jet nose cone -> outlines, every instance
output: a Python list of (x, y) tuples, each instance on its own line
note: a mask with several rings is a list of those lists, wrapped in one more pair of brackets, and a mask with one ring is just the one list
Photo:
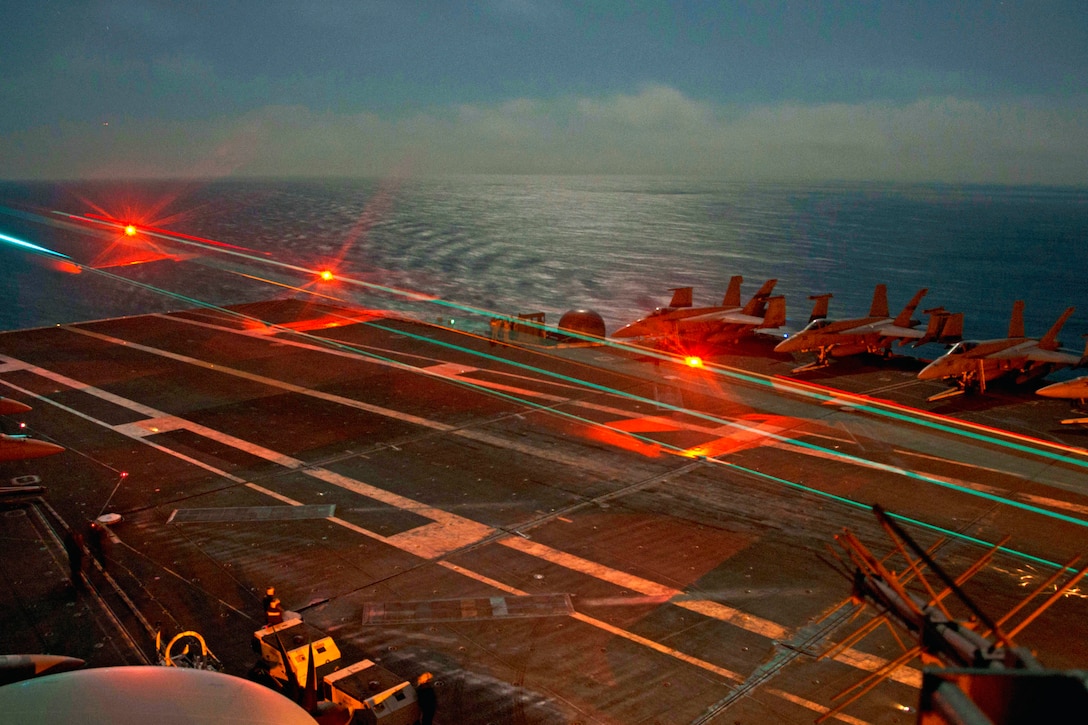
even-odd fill
[(1045, 397), (1066, 399), (1083, 398), (1088, 397), (1088, 377), (1082, 377), (1071, 380), (1055, 383), (1042, 387), (1037, 390), (1037, 394)]
[(1059, 398), (1063, 397), (1062, 390), (1066, 387), (1066, 383), (1055, 383), (1037, 389), (1036, 393), (1040, 396), (1054, 398)]
[(0, 415), (13, 415), (25, 413), (31, 410), (31, 407), (18, 401), (0, 397)]
[(938, 359), (924, 367), (917, 375), (918, 379), (923, 380), (933, 380), (945, 377), (944, 370), (945, 366), (943, 362)]
[(803, 340), (796, 334), (788, 337), (780, 342), (774, 347), (774, 351), (779, 353), (794, 352), (800, 351), (802, 348)]
[(56, 454), (66, 450), (61, 446), (35, 439), (3, 435), (0, 439), (0, 460), (24, 460), (38, 458)]

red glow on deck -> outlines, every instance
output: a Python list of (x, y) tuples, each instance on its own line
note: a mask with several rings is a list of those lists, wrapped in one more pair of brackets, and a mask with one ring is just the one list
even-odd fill
[(63, 260), (48, 260), (48, 266), (55, 271), (70, 274), (80, 274), (82, 271), (81, 267), (72, 262)]
[(625, 432), (601, 425), (602, 426), (583, 426), (584, 434), (587, 439), (617, 448), (633, 452), (649, 458), (656, 458), (662, 456), (662, 445), (637, 438)]

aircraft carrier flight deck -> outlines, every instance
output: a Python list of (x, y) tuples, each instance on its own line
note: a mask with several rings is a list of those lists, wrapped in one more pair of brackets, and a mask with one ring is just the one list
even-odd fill
[[(871, 506), (885, 508), (948, 571), (957, 575), (997, 545), (992, 559), (962, 587), (994, 619), (1088, 548), (1088, 432), (1061, 424), (1070, 403), (999, 391), (929, 403), (942, 384), (917, 380), (912, 361), (850, 361), (796, 378), (793, 360), (747, 343), (700, 366), (600, 345), (556, 346), (509, 343), (431, 324), (291, 300), (237, 307), (243, 318), (205, 309), (0, 333), (0, 395), (33, 407), (22, 419), (30, 436), (65, 446), (58, 456), (3, 464), (5, 479), (37, 475), (46, 493), (6, 504), (0, 512), (2, 651), (68, 654), (96, 666), (155, 662), (155, 635), (197, 630), (229, 673), (245, 676), (254, 663), (253, 632), (266, 624), (261, 595), (273, 585), (283, 603), (357, 659), (365, 657), (406, 679), (433, 672), (440, 723), (809, 723), (837, 708), (843, 693), (902, 654), (902, 635), (886, 626), (836, 649), (876, 615), (851, 599), (852, 584), (835, 547), (845, 528), (882, 556), (892, 547)], [(1082, 582), (1015, 635), (1049, 668), (1088, 666), (1088, 599)], [(914, 723), (922, 665), (914, 658), (827, 721), (853, 723)], [(116, 514), (100, 564), (88, 565), (86, 591), (71, 588), (62, 539), (105, 514)]]

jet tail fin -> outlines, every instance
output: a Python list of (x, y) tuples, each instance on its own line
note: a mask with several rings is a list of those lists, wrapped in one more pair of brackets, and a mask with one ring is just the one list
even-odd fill
[(674, 288), (670, 290), (674, 293), (668, 307), (678, 308), (679, 307), (691, 307), (693, 304), (693, 287), (683, 287), (681, 288)]
[(811, 322), (816, 319), (822, 319), (827, 317), (829, 308), (829, 300), (834, 296), (830, 293), (815, 295), (809, 297), (814, 303), (808, 322)]
[(887, 298), (887, 288), (885, 284), (879, 284), (875, 287), (869, 315), (871, 317), (878, 317), (885, 318), (889, 317), (889, 310)]
[(960, 341), (963, 337), (963, 332), (964, 312), (948, 313), (938, 335), (938, 341), (944, 343), (951, 343)]
[(1067, 308), (1038, 343), (1038, 347), (1043, 350), (1057, 350), (1060, 344), (1057, 337), (1061, 329), (1067, 320), (1073, 313), (1075, 309), (1073, 306)]
[(1007, 337), (1012, 338), (1021, 338), (1025, 336), (1023, 317), (1024, 303), (1023, 299), (1014, 301), (1009, 325)]
[(770, 279), (765, 282), (743, 309), (742, 313), (746, 315), (757, 316), (763, 316), (766, 310), (767, 301), (770, 296), (777, 281), (776, 279)]
[(741, 307), (741, 284), (744, 278), (740, 275), (731, 276), (730, 282), (722, 302), (722, 307), (733, 308), (737, 308)]
[(781, 327), (786, 321), (786, 310), (785, 297), (780, 295), (771, 297), (767, 301), (767, 309), (760, 327), (769, 329)]
[(913, 327), (911, 318), (922, 298), (928, 292), (927, 288), (923, 288), (918, 291), (901, 311), (895, 319), (893, 324), (897, 326), (906, 327)]
[(924, 310), (924, 314), (929, 315), (927, 326), (922, 338), (914, 343), (914, 347), (931, 342), (946, 343), (956, 342), (962, 339), (964, 314), (962, 312), (956, 313), (949, 313), (942, 307)]

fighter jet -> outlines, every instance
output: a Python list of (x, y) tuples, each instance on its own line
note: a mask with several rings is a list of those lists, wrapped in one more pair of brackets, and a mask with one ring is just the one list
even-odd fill
[[(893, 342), (919, 341), (925, 338), (926, 332), (915, 327), (918, 323), (911, 318), (921, 299), (927, 293), (926, 289), (920, 289), (895, 318), (889, 316), (886, 284), (877, 284), (875, 289), (868, 317), (835, 321), (817, 316), (821, 310), (826, 313), (828, 295), (820, 295), (809, 298), (817, 301), (811, 321), (804, 329), (780, 342), (775, 348), (775, 352), (786, 353), (816, 351), (817, 359), (813, 365), (802, 366), (799, 370), (828, 364), (830, 357), (840, 357), (859, 354), (863, 352), (889, 354)], [(932, 311), (948, 315), (938, 308)]]
[[(1080, 409), (1074, 409), (1074, 412), (1084, 414), (1084, 409), (1088, 404), (1088, 375), (1048, 385), (1038, 389), (1037, 394), (1045, 397), (1074, 400)], [(1078, 417), (1061, 420), (1061, 423), (1067, 425), (1088, 425), (1088, 417)]]
[[(44, 441), (32, 439), (24, 435), (11, 435), (4, 433), (0, 433), (0, 462), (33, 459), (55, 454), (64, 451), (63, 447)], [(0, 415), (11, 415), (24, 413), (32, 409), (29, 406), (17, 401), (6, 398), (0, 398)]]
[(735, 339), (755, 329), (778, 327), (785, 322), (785, 297), (770, 295), (777, 281), (768, 279), (746, 305), (741, 306), (740, 289), (743, 277), (738, 275), (732, 278), (720, 306), (708, 307), (692, 307), (692, 287), (674, 288), (669, 306), (656, 308), (651, 314), (619, 329), (613, 335), (618, 338), (646, 337), (655, 338), (672, 336), (692, 338), (713, 342)]
[(1088, 398), (1088, 376), (1083, 376), (1077, 378), (1048, 385), (1037, 390), (1037, 394), (1045, 397), (1075, 400), (1079, 401), (1079, 405), (1085, 405)]
[(962, 341), (920, 371), (917, 378), (924, 380), (951, 379), (958, 385), (958, 389), (932, 396), (931, 400), (972, 390), (985, 393), (986, 384), (1000, 377), (1015, 376), (1015, 383), (1020, 384), (1042, 376), (1062, 367), (1081, 365), (1086, 356), (1060, 349), (1057, 336), (1067, 319), (1072, 315), (1074, 308), (1068, 307), (1041, 339), (1025, 338), (1023, 319), (1024, 302), (1018, 299), (1013, 306), (1007, 338), (978, 341)]

